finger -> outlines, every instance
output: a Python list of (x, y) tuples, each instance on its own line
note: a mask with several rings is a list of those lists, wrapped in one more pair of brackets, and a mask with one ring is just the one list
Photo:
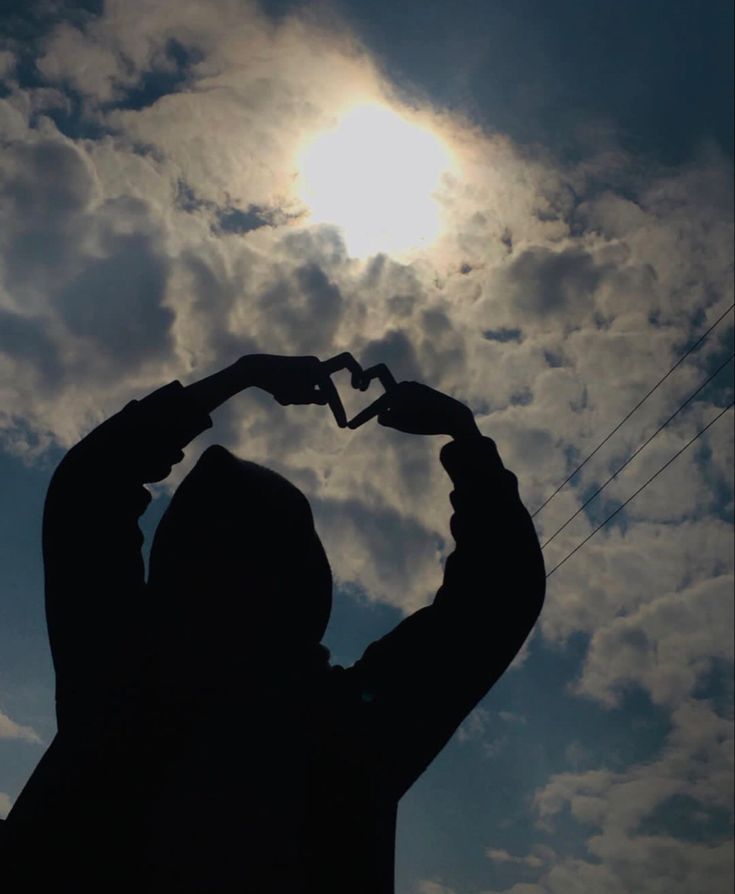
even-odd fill
[(288, 390), (277, 393), (273, 395), (277, 402), (283, 406), (314, 404), (317, 393), (312, 386), (303, 386), (298, 388), (289, 388)]
[(409, 433), (414, 432), (414, 420), (411, 418), (412, 414), (406, 412), (406, 408), (397, 408), (389, 407), (379, 414), (377, 421), (379, 425), (392, 428)]
[(396, 380), (388, 368), (384, 363), (381, 363), (369, 368), (363, 372), (360, 378), (360, 390), (364, 391), (368, 388), (370, 381), (377, 378), (387, 392), (396, 386)]
[(365, 390), (361, 385), (363, 372), (361, 365), (355, 359), (350, 352), (344, 352), (322, 363), (322, 369), (330, 375), (333, 373), (346, 368), (351, 374), (351, 384), (353, 388), (358, 389)]
[(305, 405), (316, 404), (323, 405), (327, 403), (327, 397), (319, 391), (317, 386), (306, 386), (290, 392), (286, 401), (284, 398), (284, 403), (290, 405)]
[(361, 366), (348, 351), (342, 355), (344, 358), (344, 367), (351, 373), (351, 386), (356, 389), (360, 387), (363, 371)]
[(374, 367), (375, 375), (383, 386), (387, 392), (396, 386), (396, 380), (386, 365), (382, 363)]
[(356, 429), (388, 408), (392, 396), (387, 393), (380, 397), (366, 408), (356, 415), (348, 424), (349, 429)]
[(331, 374), (343, 369), (348, 369), (354, 375), (361, 375), (362, 369), (350, 352), (343, 352), (321, 363), (322, 371)]
[(325, 361), (322, 361), (321, 366), (323, 372), (330, 374), (345, 368), (346, 358), (351, 356), (346, 351)]
[(325, 403), (328, 403), (339, 427), (343, 428), (347, 426), (347, 416), (336, 388), (328, 373), (320, 376), (318, 384)]

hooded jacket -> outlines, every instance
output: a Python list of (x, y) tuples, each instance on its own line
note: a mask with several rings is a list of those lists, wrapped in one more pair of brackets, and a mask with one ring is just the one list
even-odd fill
[(137, 521), (152, 498), (143, 484), (164, 479), (193, 437), (212, 425), (177, 381), (124, 408), (69, 451), (52, 478), (43, 517), (47, 620), (56, 676), (58, 733), (5, 822), (4, 877), (30, 891), (40, 884), (78, 891), (240, 891), (262, 894), (392, 894), (397, 803), (511, 662), (537, 619), (546, 588), (543, 561), (531, 519), (519, 499), (516, 476), (504, 469), (492, 439), (477, 436), (448, 443), (439, 456), (453, 483), (451, 531), (456, 543), (434, 602), (407, 618), (349, 668), (331, 665), (321, 641), (331, 606), (331, 573), (305, 497), (279, 474), (236, 458), (222, 447), (210, 447), (179, 487), (157, 529), (146, 582)]

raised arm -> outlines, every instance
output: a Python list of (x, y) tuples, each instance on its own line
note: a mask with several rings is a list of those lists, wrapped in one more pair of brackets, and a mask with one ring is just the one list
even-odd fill
[(451, 737), (457, 726), (504, 672), (530, 632), (541, 609), (545, 590), (545, 571), (537, 537), (529, 515), (520, 501), (516, 477), (504, 468), (493, 441), (479, 434), (469, 409), (447, 397), (416, 383), (401, 383), (399, 395), (386, 395), (386, 410), (378, 417), (380, 423), (413, 433), (448, 434), (454, 439), (443, 447), (439, 458), (453, 482), (451, 530), (457, 546), (446, 562), (444, 580), (432, 605), (413, 614), (386, 636), (369, 647), (361, 660), (349, 671), (364, 703), (364, 734), (377, 755), (388, 785), (399, 795), (406, 791)]
[(162, 480), (183, 457), (183, 447), (212, 424), (208, 414), (237, 392), (254, 385), (269, 391), (281, 403), (328, 403), (336, 397), (317, 357), (288, 358), (253, 354), (203, 380), (186, 387), (176, 381), (129, 405), (91, 432), (66, 454), (52, 477), (45, 504), (43, 530), (47, 624), (57, 679), (57, 712), (60, 729), (68, 722), (85, 722), (103, 710), (114, 712), (118, 700), (134, 696), (142, 665), (143, 635), (147, 615), (141, 533), (137, 522), (152, 498), (143, 484)]

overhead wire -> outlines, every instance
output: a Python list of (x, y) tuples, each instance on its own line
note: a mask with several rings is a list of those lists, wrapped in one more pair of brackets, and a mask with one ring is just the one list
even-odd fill
[(603, 439), (540, 506), (532, 514), (532, 518), (539, 514), (548, 504), (563, 488), (609, 440), (622, 426), (643, 404), (674, 371), (707, 337), (735, 307), (735, 301), (718, 318), (695, 343), (690, 346), (687, 350), (644, 396)]
[(597, 490), (558, 528), (554, 532), (542, 545), (542, 549), (546, 548), (555, 538), (559, 534), (602, 492), (642, 451), (709, 383), (729, 364), (735, 359), (735, 354), (732, 354), (726, 361), (719, 366), (717, 370), (713, 373), (664, 421), (645, 442), (638, 447), (624, 463), (617, 468)]
[(589, 540), (621, 511), (656, 478), (660, 474), (669, 466), (690, 446), (729, 410), (733, 407), (734, 401), (723, 409), (703, 428), (684, 445), (619, 507), (613, 512), (559, 562), (546, 574), (546, 578), (550, 577), (557, 570), (585, 545)]

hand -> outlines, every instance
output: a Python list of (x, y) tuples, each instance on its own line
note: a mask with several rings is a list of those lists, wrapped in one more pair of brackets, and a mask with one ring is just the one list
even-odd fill
[(345, 427), (347, 423), (345, 412), (335, 386), (330, 377), (328, 368), (317, 357), (311, 356), (292, 357), (262, 354), (256, 354), (242, 358), (248, 365), (251, 383), (269, 392), (282, 406), (310, 404), (330, 405), (340, 427)]
[(476, 436), (480, 435), (471, 410), (461, 402), (423, 384), (415, 382), (402, 382), (395, 385), (372, 405), (372, 410), (377, 412), (379, 424), (407, 433), (428, 435), (443, 434), (453, 437)]

